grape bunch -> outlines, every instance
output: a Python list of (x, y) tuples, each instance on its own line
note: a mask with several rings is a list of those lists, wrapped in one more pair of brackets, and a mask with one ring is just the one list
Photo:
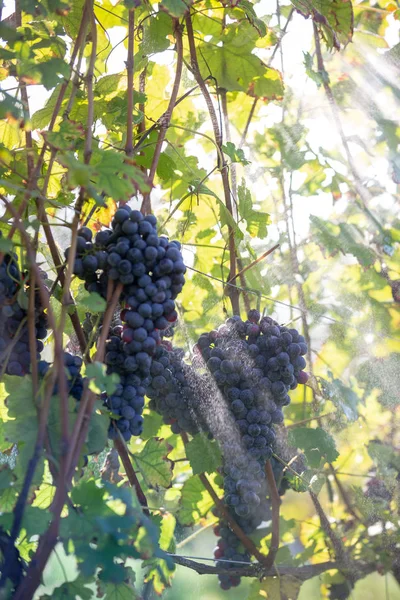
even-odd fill
[[(6, 253), (0, 268), (0, 372), (4, 372), (10, 375), (22, 376), (30, 372), (31, 366), (31, 355), (29, 343), (28, 322), (28, 314), (26, 309), (21, 306), (18, 297), (18, 293), (21, 289), (25, 293), (25, 297), (29, 297), (30, 291), (29, 279), (25, 284), (24, 277), (20, 271), (15, 253)], [(47, 335), (47, 318), (41, 306), (38, 290), (34, 289), (35, 311), (36, 358), (40, 360), (40, 353), (44, 347), (43, 340)]]
[(172, 432), (177, 434), (184, 432), (194, 435), (200, 431), (207, 431), (207, 426), (200, 409), (202, 394), (204, 390), (204, 378), (189, 364), (184, 361), (184, 351), (180, 348), (173, 348), (169, 342), (164, 341), (156, 350), (150, 370), (151, 378), (150, 384), (147, 389), (147, 396), (151, 399), (149, 407), (155, 410), (163, 416), (165, 423), (171, 425)]
[(242, 321), (238, 316), (231, 317), (216, 330), (201, 335), (197, 343), (196, 348), (228, 404), (230, 411), (234, 417), (242, 445), (253, 458), (266, 460), (271, 457), (275, 436), (273, 425), (283, 423), (283, 407), (290, 403), (289, 391), (295, 389), (299, 383), (306, 383), (308, 376), (303, 370), (306, 364), (303, 355), (307, 353), (307, 347), (303, 337), (295, 330), (280, 326), (269, 317), (263, 317), (260, 321), (260, 313), (254, 310), (249, 313), (247, 322)]
[[(67, 384), (68, 394), (73, 397), (76, 401), (80, 402), (82, 395), (85, 381), (81, 374), (81, 369), (83, 362), (82, 358), (71, 354), (65, 351), (63, 356), (65, 369), (65, 373), (67, 380)], [(44, 360), (40, 360), (38, 363), (38, 372), (40, 377), (43, 378), (49, 371), (51, 367), (50, 363)], [(53, 393), (58, 395), (58, 383), (56, 382)]]
[[(120, 431), (125, 439), (129, 440), (131, 435), (141, 435), (143, 421), (142, 414), (145, 390), (148, 384), (154, 355), (161, 340), (160, 333), (177, 320), (174, 300), (181, 291), (185, 281), (184, 274), (186, 270), (180, 250), (180, 243), (158, 235), (156, 218), (152, 215), (144, 216), (138, 211), (125, 206), (116, 211), (110, 228), (99, 231), (94, 238), (90, 229), (83, 226), (78, 232), (74, 273), (85, 282), (85, 288), (90, 292), (96, 292), (106, 298), (109, 285), (122, 284), (121, 300), (123, 307), (120, 314), (121, 324), (114, 327), (107, 342), (105, 359), (108, 373), (118, 373), (121, 382), (111, 397), (105, 400), (106, 405), (118, 418), (111, 424), (109, 432), (112, 438)], [(65, 254), (67, 259), (71, 249), (67, 249)]]
[[(250, 556), (242, 546), (240, 541), (234, 533), (233, 533), (224, 519), (220, 519), (219, 523), (213, 529), (215, 535), (220, 538), (214, 550), (214, 558), (217, 560), (216, 565), (228, 569), (233, 569), (242, 567), (243, 565), (239, 563), (250, 563)], [(219, 574), (220, 585), (223, 590), (228, 590), (232, 587), (237, 587), (240, 583), (240, 577), (226, 574)]]
[[(18, 265), (17, 253), (8, 253), (4, 255), (3, 260), (0, 266), (0, 309), (16, 295), (21, 284), (21, 274)], [(0, 232), (0, 238), (2, 237), (1, 230)]]
[(111, 421), (109, 429), (109, 437), (113, 439), (118, 436), (118, 429), (127, 442), (132, 435), (138, 436), (142, 433), (143, 421), (142, 413), (144, 405), (144, 397), (149, 380), (147, 375), (149, 363), (151, 363), (151, 357), (145, 352), (146, 363), (139, 361), (138, 369), (130, 370), (130, 365), (125, 360), (130, 357), (125, 353), (123, 337), (123, 325), (116, 325), (111, 329), (111, 334), (106, 343), (106, 361), (108, 373), (118, 373), (120, 380), (112, 395), (103, 397), (105, 404), (117, 418)]
[[(157, 218), (153, 215), (143, 216), (141, 212), (124, 205), (116, 211), (110, 228), (100, 230), (94, 238), (91, 230), (87, 227), (83, 227), (78, 231), (76, 255), (74, 265), (74, 274), (85, 281), (85, 288), (91, 292), (97, 292), (106, 298), (109, 281), (124, 284), (122, 298), (126, 300), (130, 308), (144, 318), (153, 320), (157, 329), (166, 329), (177, 317), (173, 300), (180, 292), (184, 283), (184, 274), (186, 270), (180, 250), (180, 243), (176, 241), (171, 242), (164, 236), (157, 236)], [(67, 260), (70, 253), (69, 247), (64, 253)]]
[[(273, 425), (283, 423), (283, 407), (290, 403), (289, 391), (295, 389), (299, 383), (306, 383), (308, 376), (303, 370), (306, 364), (303, 355), (307, 353), (307, 347), (303, 337), (295, 330), (280, 326), (269, 317), (260, 318), (260, 313), (254, 310), (249, 312), (247, 322), (242, 321), (238, 316), (230, 318), (216, 330), (201, 335), (196, 345), (196, 349), (221, 392), (235, 421), (236, 439), (222, 444), (224, 485), (224, 502), (244, 532), (248, 534), (255, 530), (261, 522), (270, 518), (270, 504), (267, 498), (268, 489), (263, 466), (271, 457), (276, 436)], [(224, 590), (237, 584), (237, 580), (223, 577), (220, 582)], [(278, 475), (279, 468), (274, 465)]]

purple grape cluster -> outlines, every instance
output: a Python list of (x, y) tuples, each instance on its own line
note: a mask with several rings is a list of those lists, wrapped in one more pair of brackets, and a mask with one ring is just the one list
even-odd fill
[[(26, 309), (21, 306), (18, 300), (18, 292), (23, 289), (29, 297), (29, 282), (25, 283), (17, 262), (17, 255), (13, 253), (6, 253), (0, 268), (0, 372), (4, 372), (10, 375), (23, 376), (31, 371), (31, 355), (29, 343), (28, 322), (28, 314)], [(47, 318), (41, 306), (38, 290), (35, 289), (35, 330), (37, 359), (40, 360), (40, 353), (44, 347), (43, 340), (47, 335)]]
[[(129, 440), (131, 435), (140, 435), (143, 423), (142, 413), (145, 391), (148, 384), (154, 355), (161, 340), (161, 332), (178, 319), (174, 300), (181, 291), (185, 281), (184, 274), (186, 270), (180, 250), (180, 243), (158, 235), (156, 218), (152, 215), (144, 216), (138, 211), (125, 206), (116, 211), (110, 228), (101, 230), (93, 239), (91, 230), (86, 227), (80, 228), (77, 238), (77, 250), (73, 273), (85, 281), (85, 288), (90, 292), (97, 292), (105, 298), (110, 281), (124, 285), (121, 297), (123, 308), (120, 315), (122, 324), (114, 327), (107, 342), (105, 361), (109, 373), (118, 373), (121, 383), (110, 398), (106, 399), (106, 405), (118, 418), (111, 424), (109, 433), (112, 438), (120, 431), (125, 439)], [(65, 252), (68, 259), (70, 248)]]
[(149, 407), (155, 410), (163, 416), (165, 423), (171, 425), (172, 432), (177, 434), (184, 432), (194, 435), (201, 431), (207, 431), (207, 426), (200, 409), (202, 394), (204, 390), (204, 378), (189, 364), (184, 361), (184, 351), (179, 348), (173, 348), (169, 342), (163, 342), (156, 350), (150, 372), (151, 380), (146, 392), (151, 401)]
[[(64, 363), (67, 382), (67, 387), (69, 395), (79, 402), (82, 396), (85, 381), (81, 374), (81, 369), (83, 362), (82, 358), (71, 354), (67, 352), (64, 352)], [(44, 360), (38, 361), (38, 372), (40, 377), (44, 377), (51, 368), (51, 364)], [(54, 394), (58, 394), (58, 383), (56, 382), (54, 389)]]
[(275, 437), (273, 425), (283, 423), (283, 407), (290, 403), (289, 391), (295, 389), (299, 383), (306, 383), (308, 375), (303, 371), (306, 364), (303, 355), (307, 353), (307, 347), (303, 337), (295, 330), (280, 326), (269, 317), (260, 318), (260, 313), (254, 310), (249, 313), (247, 322), (242, 321), (238, 316), (231, 317), (216, 330), (201, 335), (197, 343), (196, 348), (228, 404), (240, 434), (242, 444), (253, 458), (265, 460), (270, 458)]
[[(236, 439), (222, 445), (224, 485), (224, 501), (244, 532), (249, 534), (270, 517), (270, 503), (268, 499), (268, 489), (263, 466), (271, 458), (276, 435), (273, 425), (283, 423), (283, 407), (290, 403), (289, 391), (295, 389), (299, 383), (306, 383), (308, 376), (303, 370), (306, 365), (303, 355), (307, 353), (307, 347), (303, 337), (296, 330), (280, 326), (269, 317), (260, 318), (260, 313), (254, 310), (249, 312), (247, 321), (243, 321), (237, 316), (230, 318), (216, 330), (200, 335), (196, 348), (224, 398), (234, 419), (238, 435)], [(238, 584), (236, 579), (223, 576), (220, 581), (224, 590)], [(222, 549), (226, 544), (222, 538)]]
[[(250, 557), (246, 550), (242, 547), (241, 542), (229, 527), (227, 522), (220, 518), (219, 524), (214, 527), (214, 533), (219, 539), (214, 550), (214, 556), (216, 560), (216, 565), (226, 569), (233, 569), (242, 567), (241, 563), (250, 563)], [(240, 577), (231, 575), (226, 573), (218, 575), (221, 588), (227, 591), (233, 587), (237, 587), (240, 583)], [(226, 561), (233, 561), (231, 562), (224, 562)]]
[(144, 353), (146, 357), (144, 361), (139, 357), (138, 367), (131, 371), (131, 366), (128, 360), (129, 356), (125, 351), (122, 337), (123, 325), (117, 325), (112, 328), (110, 336), (106, 343), (106, 361), (108, 373), (115, 373), (119, 375), (120, 381), (112, 395), (104, 398), (105, 404), (117, 418), (111, 421), (109, 429), (109, 437), (113, 439), (118, 435), (118, 429), (127, 442), (132, 435), (138, 436), (142, 433), (143, 421), (142, 413), (144, 405), (144, 396), (146, 392), (146, 388), (149, 383), (148, 370), (151, 363), (151, 355)]

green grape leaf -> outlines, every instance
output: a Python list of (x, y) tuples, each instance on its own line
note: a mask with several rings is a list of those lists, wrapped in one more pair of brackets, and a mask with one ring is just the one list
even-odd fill
[(123, 582), (118, 584), (110, 583), (100, 589), (104, 593), (103, 600), (139, 600), (141, 597), (132, 584)]
[[(27, 505), (24, 510), (21, 528), (25, 531), (28, 538), (29, 538), (35, 535), (41, 535), (46, 531), (51, 520), (51, 513), (47, 510), (43, 510), (36, 507)], [(0, 519), (0, 526), (5, 528), (6, 530), (10, 531), (13, 521), (14, 515), (12, 512), (7, 514), (1, 514)]]
[(169, 155), (165, 153), (161, 153), (156, 171), (158, 176), (161, 179), (165, 181), (169, 181), (174, 171), (177, 167), (175, 162)]
[[(140, 48), (140, 54), (148, 56), (155, 53), (164, 51), (169, 48), (171, 41), (167, 38), (173, 34), (172, 21), (169, 15), (165, 12), (160, 12), (144, 22), (143, 31), (143, 36)], [(181, 0), (175, 0), (178, 6)], [(162, 1), (161, 6), (164, 4)]]
[(345, 46), (352, 40), (354, 20), (353, 7), (350, 0), (291, 0), (296, 9), (302, 14), (306, 16), (312, 16), (319, 29), (322, 36), (329, 48), (334, 48), (339, 49), (341, 44)]
[(210, 41), (198, 44), (198, 57), (199, 65), (203, 78), (213, 77), (219, 87), (229, 91), (241, 91), (246, 92), (254, 78), (263, 76), (267, 69), (258, 57), (252, 54), (258, 35), (250, 23), (241, 22), (229, 24), (218, 37), (214, 36)]
[(93, 362), (86, 366), (86, 375), (90, 378), (89, 387), (94, 393), (99, 394), (106, 392), (109, 396), (114, 392), (119, 381), (119, 375), (115, 373), (107, 374), (105, 365), (99, 362)]
[(108, 442), (108, 430), (110, 422), (109, 416), (101, 410), (102, 406), (101, 402), (97, 402), (97, 410), (95, 409), (91, 417), (89, 426), (88, 435), (85, 446), (85, 453), (89, 455), (94, 454), (98, 454), (104, 450)]
[(18, 490), (18, 486), (15, 485), (16, 479), (15, 475), (11, 469), (6, 465), (2, 465), (0, 471), (0, 513), (7, 513), (13, 510), (15, 503)]
[(95, 292), (84, 292), (80, 294), (78, 299), (79, 305), (81, 305), (89, 311), (95, 313), (105, 312), (107, 304), (104, 298), (99, 294)]
[(161, 0), (160, 9), (169, 13), (172, 17), (179, 18), (187, 13), (193, 0)]
[(93, 597), (93, 585), (95, 581), (94, 579), (84, 577), (80, 574), (74, 581), (66, 582), (52, 591), (51, 596), (47, 595), (40, 597), (44, 600), (77, 600), (78, 598), (81, 600), (91, 600)]
[(144, 479), (149, 486), (154, 487), (161, 486), (167, 488), (171, 484), (173, 469), (173, 462), (166, 456), (173, 449), (165, 440), (157, 438), (151, 438), (146, 443), (141, 452), (133, 456), (135, 462)]
[(142, 171), (134, 165), (127, 162), (123, 154), (109, 150), (97, 150), (93, 155), (94, 182), (99, 194), (104, 193), (116, 201), (127, 200), (132, 196), (135, 191), (145, 192), (149, 189), (148, 184)]
[(386, 471), (392, 469), (394, 469), (400, 472), (400, 453), (395, 450), (390, 444), (386, 444), (378, 440), (374, 440), (368, 443), (367, 449), (369, 454), (372, 459), (378, 466), (381, 471)]
[(58, 131), (44, 132), (42, 134), (50, 146), (55, 150), (61, 150), (65, 151), (70, 150), (74, 150), (78, 141), (81, 142), (83, 134), (83, 129), (81, 125), (66, 119), (60, 125)]
[(260, 37), (265, 37), (267, 34), (267, 28), (265, 22), (258, 18), (253, 3), (248, 0), (240, 0), (238, 7), (243, 10), (252, 26), (256, 29)]
[[(158, 558), (154, 557), (143, 562), (143, 568), (148, 568), (145, 577), (146, 582), (152, 582), (153, 587), (157, 595), (161, 595), (165, 588), (170, 586), (172, 577), (175, 570), (175, 565)], [(160, 532), (159, 539), (160, 548), (169, 552), (175, 552), (174, 531), (175, 531), (176, 519), (170, 512), (153, 518), (153, 522), (157, 519), (157, 524)]]
[(212, 507), (214, 503), (211, 497), (204, 487), (198, 475), (196, 475), (187, 480), (182, 487), (180, 506), (177, 516), (178, 520), (182, 525), (188, 526), (197, 522), (200, 518), (205, 516)]
[(257, 98), (261, 98), (265, 101), (280, 100), (284, 97), (284, 86), (281, 73), (278, 70), (268, 67), (262, 75), (255, 76), (250, 83), (247, 92), (251, 97)]
[(247, 596), (247, 600), (260, 600), (268, 595), (268, 600), (282, 600), (283, 597), (292, 600), (297, 600), (303, 580), (298, 579), (294, 576), (285, 575), (283, 576), (271, 578), (271, 577), (266, 578), (261, 581), (254, 581), (251, 585), (249, 595)]
[(62, 81), (62, 77), (69, 78), (70, 72), (70, 66), (60, 58), (54, 57), (44, 62), (38, 64), (33, 62), (33, 64), (40, 74), (40, 82), (48, 91)]
[[(4, 375), (3, 380), (5, 384), (5, 389), (8, 394), (5, 403), (8, 410), (7, 421), (3, 423), (4, 433), (4, 439), (11, 444), (17, 444), (18, 448), (18, 453), (16, 462), (15, 473), (19, 478), (25, 475), (26, 469), (33, 453), (36, 443), (38, 424), (37, 413), (32, 392), (32, 381), (30, 376), (26, 375), (23, 377)], [(44, 464), (43, 459), (40, 459), (34, 477), (33, 483), (39, 483), (42, 477)]]
[(244, 165), (251, 164), (245, 157), (243, 150), (240, 148), (236, 148), (235, 144), (231, 142), (227, 142), (222, 148), (223, 152), (230, 158), (233, 163), (240, 163)]
[[(361, 266), (368, 267), (374, 263), (375, 259), (375, 254), (372, 249), (364, 245), (361, 240), (361, 235), (353, 224), (343, 223), (336, 225), (328, 221), (324, 221), (318, 217), (311, 215), (310, 218), (313, 234), (317, 242), (332, 255), (341, 252), (345, 254), (352, 254), (357, 259)], [(361, 242), (356, 242), (358, 237)]]
[(303, 52), (304, 58), (304, 64), (307, 76), (315, 82), (319, 88), (324, 82), (329, 83), (329, 77), (328, 73), (324, 70), (325, 71), (315, 71), (313, 67), (313, 57), (307, 52)]
[(331, 374), (331, 380), (329, 381), (321, 377), (318, 378), (319, 384), (324, 398), (330, 401), (343, 412), (346, 418), (350, 421), (355, 421), (358, 417), (358, 404), (360, 399), (354, 391), (349, 387), (343, 384), (339, 379), (335, 378)]
[(314, 429), (305, 427), (297, 427), (289, 430), (288, 440), (288, 444), (303, 450), (309, 465), (313, 468), (317, 468), (321, 466), (326, 462), (333, 462), (339, 457), (333, 437), (326, 431), (319, 427)]
[(142, 440), (147, 440), (153, 437), (157, 437), (159, 431), (163, 424), (163, 417), (154, 411), (152, 410), (145, 413), (144, 417), (143, 430), (141, 436)]
[(122, 74), (116, 73), (117, 74), (106, 75), (98, 79), (96, 83), (94, 88), (94, 92), (95, 96), (107, 96), (118, 90), (118, 87), (122, 79)]
[(209, 440), (204, 434), (196, 434), (193, 438), (186, 446), (186, 455), (190, 463), (194, 475), (205, 473), (213, 473), (220, 467), (222, 458), (220, 450), (216, 442)]
[(400, 358), (398, 353), (392, 353), (385, 357), (370, 359), (361, 364), (357, 371), (356, 377), (361, 387), (365, 389), (367, 395), (375, 389), (379, 390), (378, 400), (384, 407), (393, 409), (400, 404), (400, 392), (397, 379), (400, 367)]
[(268, 213), (265, 213), (258, 210), (254, 210), (251, 194), (247, 187), (244, 178), (238, 188), (238, 210), (239, 214), (246, 222), (247, 226), (247, 230), (252, 237), (266, 238), (267, 234), (267, 226), (270, 222), (270, 217)]

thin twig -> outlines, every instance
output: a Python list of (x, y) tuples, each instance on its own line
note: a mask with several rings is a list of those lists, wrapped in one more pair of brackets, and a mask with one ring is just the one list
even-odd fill
[[(281, 31), (281, 34), (275, 46), (272, 54), (268, 62), (268, 67), (271, 65), (276, 53), (281, 46), (282, 41), (294, 12), (295, 8), (292, 8), (289, 13), (285, 24)], [(241, 149), (245, 142), (251, 122), (253, 118), (254, 114), (259, 98), (256, 97), (254, 100), (249, 113), (241, 139), (239, 145)]]
[[(215, 142), (218, 149), (218, 166), (220, 170), (224, 193), (225, 204), (228, 211), (233, 217), (233, 212), (228, 170), (226, 164), (220, 164), (222, 153), (222, 142), (223, 140), (214, 106), (207, 86), (201, 74), (198, 62), (191, 16), (189, 13), (185, 19), (190, 52), (191, 66), (194, 77), (200, 88), (207, 106), (214, 133)], [(228, 280), (232, 278), (236, 275), (236, 247), (233, 227), (228, 223), (229, 253), (230, 267)], [(239, 295), (238, 290), (231, 288), (231, 292), (229, 296), (234, 314), (240, 314)]]
[(145, 495), (137, 478), (136, 474), (134, 470), (125, 445), (120, 437), (119, 437), (114, 440), (114, 446), (118, 453), (124, 466), (128, 479), (132, 487), (136, 489), (136, 494), (145, 514), (149, 515), (148, 503)]
[(316, 495), (313, 491), (309, 490), (309, 493), (312, 500), (317, 513), (320, 520), (320, 524), (322, 529), (330, 540), (335, 554), (335, 558), (341, 566), (345, 567), (349, 565), (349, 558), (347, 553), (341, 541), (337, 536), (333, 530), (325, 513)]
[(352, 155), (343, 127), (340, 116), (339, 109), (330, 86), (329, 80), (326, 75), (317, 25), (313, 22), (315, 46), (318, 70), (322, 77), (322, 84), (331, 109), (333, 118), (345, 152), (350, 171), (354, 180), (354, 186), (360, 198), (362, 207), (367, 215), (380, 230), (383, 231), (383, 227), (370, 212), (367, 205), (371, 199), (371, 195), (369, 191), (363, 183)]
[(252, 268), (268, 256), (278, 248), (280, 247), (280, 244), (277, 244), (265, 252), (260, 256), (245, 267), (239, 272), (231, 279), (230, 279), (228, 283), (232, 283), (236, 278), (241, 276), (242, 275), (247, 271)]
[(135, 24), (134, 13), (134, 9), (130, 7), (128, 15), (128, 48), (126, 64), (127, 80), (127, 124), (126, 137), (125, 152), (128, 157), (131, 157), (133, 153), (133, 119), (134, 97), (134, 30)]
[[(227, 142), (231, 142), (231, 136), (229, 115), (228, 111), (227, 94), (226, 90), (220, 88), (218, 91), (221, 99), (221, 103), (225, 134)], [(237, 194), (237, 173), (236, 164), (232, 163), (229, 170), (231, 183), (232, 197), (235, 205), (236, 221), (237, 221), (239, 217), (238, 213)], [(244, 274), (242, 259), (238, 256), (236, 258), (239, 271), (233, 279), (239, 276), (242, 288), (246, 288), (247, 284)], [(243, 299), (246, 311), (248, 313), (251, 307), (248, 293), (244, 290), (243, 295)]]
[[(297, 567), (281, 565), (267, 569), (259, 564), (253, 564), (246, 566), (235, 568), (231, 566), (228, 568), (206, 565), (194, 560), (174, 554), (169, 554), (176, 564), (183, 566), (195, 571), (200, 575), (209, 575), (228, 574), (234, 577), (251, 577), (255, 578), (274, 577), (278, 572), (280, 576), (290, 576), (303, 581), (310, 579), (330, 570), (334, 570), (339, 568), (338, 563), (331, 561), (312, 565), (296, 566)], [(367, 564), (357, 562), (357, 567), (360, 577), (376, 570), (376, 565), (371, 563)]]
[(268, 568), (272, 567), (274, 563), (276, 555), (279, 549), (279, 521), (280, 503), (281, 503), (274, 475), (270, 461), (268, 460), (265, 465), (265, 472), (267, 481), (269, 488), (269, 495), (271, 503), (272, 533), (269, 551), (265, 565)]
[(329, 467), (330, 471), (334, 478), (335, 482), (340, 494), (349, 514), (353, 516), (358, 522), (363, 524), (363, 522), (359, 515), (355, 511), (352, 506), (350, 499), (346, 490), (340, 480), (332, 464), (329, 462)]
[(156, 172), (167, 130), (169, 126), (174, 108), (176, 104), (180, 85), (183, 65), (183, 50), (182, 27), (178, 19), (173, 19), (176, 50), (177, 55), (175, 77), (168, 108), (161, 122), (159, 133), (153, 156), (149, 174), (149, 191), (145, 193), (141, 207), (141, 211), (145, 214), (151, 213), (151, 205), (150, 196)]

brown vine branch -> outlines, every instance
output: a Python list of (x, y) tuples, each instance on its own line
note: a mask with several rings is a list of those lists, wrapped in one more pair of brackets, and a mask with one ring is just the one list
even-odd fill
[[(142, 135), (134, 147), (134, 151), (137, 152), (151, 133), (153, 131), (158, 128), (163, 121), (167, 114), (168, 108), (155, 123), (145, 131), (144, 124), (144, 119), (140, 122), (139, 127), (139, 131)], [(181, 96), (177, 99), (175, 103), (174, 108), (178, 105), (195, 91), (199, 87), (196, 85)], [(143, 94), (145, 90), (145, 75), (142, 74), (146, 71), (143, 71), (140, 76), (140, 90)], [(144, 105), (140, 104), (140, 111), (144, 113)]]
[(268, 460), (265, 465), (265, 472), (269, 490), (272, 513), (272, 531), (271, 542), (265, 565), (268, 568), (272, 567), (274, 563), (276, 555), (279, 549), (279, 521), (280, 503), (281, 503), (274, 475), (270, 461)]
[(127, 157), (131, 157), (133, 153), (133, 119), (134, 97), (134, 30), (135, 26), (134, 9), (130, 8), (128, 15), (128, 47), (126, 64), (127, 80), (127, 125), (125, 151)]
[(337, 560), (340, 565), (340, 569), (349, 565), (349, 558), (347, 553), (340, 539), (336, 535), (332, 528), (326, 515), (316, 495), (313, 491), (309, 490), (309, 493), (317, 513), (320, 520), (321, 528), (330, 540)]
[(178, 93), (180, 85), (183, 65), (183, 50), (182, 27), (178, 19), (173, 19), (176, 50), (177, 55), (175, 77), (172, 91), (167, 110), (160, 123), (160, 128), (153, 156), (149, 174), (149, 191), (144, 195), (141, 210), (145, 215), (151, 213), (151, 206), (150, 195), (153, 184), (156, 171), (160, 157), (163, 143), (171, 120), (173, 110), (177, 101)]
[(276, 244), (275, 246), (265, 252), (260, 256), (245, 267), (239, 272), (231, 279), (227, 282), (230, 284), (238, 277), (242, 275), (247, 271), (252, 268), (268, 256), (278, 248), (280, 247), (280, 244)]
[(124, 443), (120, 437), (119, 437), (114, 440), (114, 446), (118, 453), (120, 457), (126, 472), (129, 481), (132, 487), (135, 488), (138, 499), (140, 503), (143, 508), (143, 512), (147, 515), (150, 515), (148, 507), (147, 499), (142, 489), (139, 481), (135, 472), (131, 461), (128, 452)]
[[(261, 565), (257, 564), (253, 564), (248, 566), (241, 566), (233, 567), (233, 564), (228, 568), (207, 565), (185, 557), (174, 554), (169, 554), (176, 564), (180, 565), (193, 570), (200, 575), (210, 575), (228, 574), (232, 576), (259, 578), (278, 576), (290, 576), (303, 581), (310, 579), (330, 570), (339, 569), (341, 565), (332, 561), (296, 567), (282, 565), (278, 565), (267, 569)], [(365, 564), (357, 561), (357, 571), (360, 578), (372, 572), (376, 569), (376, 565), (371, 563)]]
[[(191, 66), (194, 77), (199, 86), (207, 106), (214, 133), (215, 142), (218, 150), (218, 166), (220, 170), (224, 193), (225, 204), (228, 211), (233, 217), (233, 212), (228, 170), (226, 164), (221, 164), (222, 155), (222, 133), (220, 129), (216, 112), (209, 91), (200, 71), (198, 61), (192, 22), (190, 13), (185, 18), (190, 54)], [(230, 266), (228, 279), (234, 278), (236, 272), (236, 247), (233, 227), (228, 223), (229, 248)], [(229, 296), (234, 314), (240, 314), (239, 295), (239, 291), (235, 288), (228, 288), (230, 292)]]
[[(219, 89), (218, 92), (221, 99), (221, 105), (224, 125), (225, 135), (227, 142), (231, 142), (230, 120), (229, 118), (227, 98), (227, 91), (224, 89)], [(251, 306), (248, 292), (244, 289), (248, 286), (246, 280), (244, 273), (242, 259), (237, 255), (236, 259), (239, 272), (235, 277), (239, 276), (241, 285), (244, 290), (242, 293), (243, 297), (243, 300), (246, 312), (249, 312)], [(232, 195), (234, 201), (236, 213), (236, 217), (238, 220), (237, 190), (237, 175), (236, 164), (232, 163), (230, 166), (230, 175)]]
[(355, 511), (352, 506), (350, 499), (347, 492), (339, 478), (332, 464), (330, 462), (329, 467), (330, 471), (334, 478), (335, 482), (340, 494), (349, 514), (353, 516), (359, 523), (363, 523), (363, 522), (359, 515)]

